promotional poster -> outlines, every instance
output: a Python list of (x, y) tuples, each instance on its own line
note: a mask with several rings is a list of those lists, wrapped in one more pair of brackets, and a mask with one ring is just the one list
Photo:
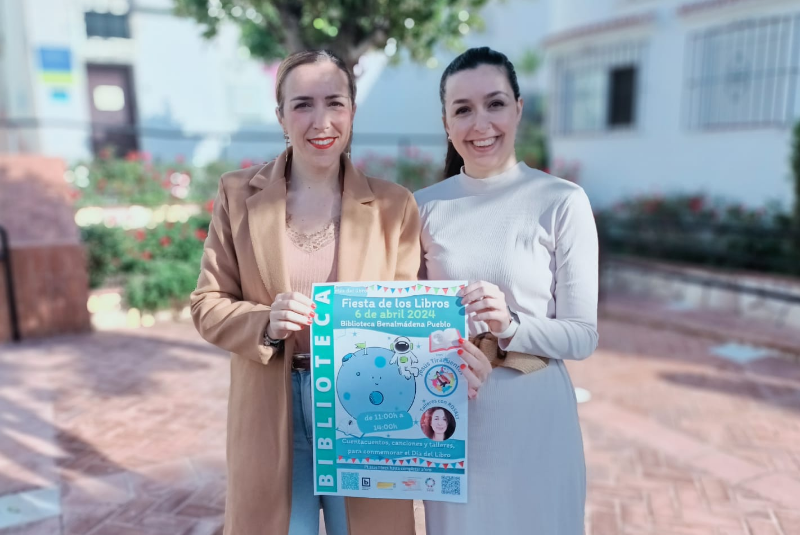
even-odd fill
[(466, 315), (457, 293), (467, 281), (441, 281), (409, 282), (373, 282), (314, 284), (312, 297), (317, 313), (311, 330), (314, 427), (315, 493), (369, 498), (422, 499), (465, 503), (467, 494), (467, 380), (462, 376), (459, 338), (467, 335)]

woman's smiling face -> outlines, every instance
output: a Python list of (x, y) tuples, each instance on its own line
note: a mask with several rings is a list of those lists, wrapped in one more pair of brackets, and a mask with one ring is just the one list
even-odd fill
[(279, 121), (288, 135), (293, 148), (295, 157), (303, 159), (312, 167), (326, 168), (336, 164), (349, 143), (354, 119), (355, 107), (349, 96), (348, 80), (346, 74), (333, 62), (324, 60), (313, 63), (301, 65), (293, 69), (285, 78), (283, 90), (284, 99), (282, 112), (278, 111)]
[(481, 65), (476, 68), (457, 72), (448, 77), (445, 87), (445, 128), (455, 148), (464, 160), (469, 175), (477, 178), (499, 174), (515, 162), (514, 146), (516, 133), (522, 115), (522, 100), (516, 100), (504, 68), (492, 65)]

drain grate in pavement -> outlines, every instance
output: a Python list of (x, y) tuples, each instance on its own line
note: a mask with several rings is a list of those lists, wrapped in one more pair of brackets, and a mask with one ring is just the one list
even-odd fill
[(45, 519), (61, 514), (60, 499), (60, 493), (58, 488), (45, 488), (0, 497), (0, 529), (7, 528)]
[(734, 343), (727, 343), (727, 344), (710, 347), (709, 352), (714, 355), (719, 356), (738, 363), (743, 364), (769, 356), (773, 353), (770, 349), (759, 347)]

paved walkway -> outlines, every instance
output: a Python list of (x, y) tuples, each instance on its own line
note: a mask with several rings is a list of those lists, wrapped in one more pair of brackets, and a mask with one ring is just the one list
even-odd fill
[[(26, 515), (25, 507), (14, 501), (14, 494), (31, 491), (62, 510), (57, 516), (1, 530), (1, 535), (214, 535), (220, 533), (224, 498), (224, 426), (228, 373), (227, 356), (201, 341), (189, 324), (161, 324), (149, 329), (101, 333), (0, 347), (0, 524)], [(626, 321), (617, 315), (601, 321), (601, 349), (587, 361), (569, 365), (576, 386), (587, 389), (593, 397), (580, 408), (587, 457), (589, 493), (586, 523), (588, 535), (800, 535), (800, 363), (772, 355), (742, 363), (711, 355), (719, 340)]]

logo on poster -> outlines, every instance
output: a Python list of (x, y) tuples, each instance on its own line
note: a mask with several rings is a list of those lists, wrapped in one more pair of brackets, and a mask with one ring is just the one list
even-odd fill
[(402, 481), (403, 490), (408, 491), (417, 491), (421, 490), (420, 482), (420, 478), (409, 478)]
[(446, 397), (452, 394), (456, 389), (458, 381), (457, 375), (454, 369), (447, 365), (440, 364), (430, 368), (425, 375), (425, 383), (427, 388), (430, 393), (438, 397)]

